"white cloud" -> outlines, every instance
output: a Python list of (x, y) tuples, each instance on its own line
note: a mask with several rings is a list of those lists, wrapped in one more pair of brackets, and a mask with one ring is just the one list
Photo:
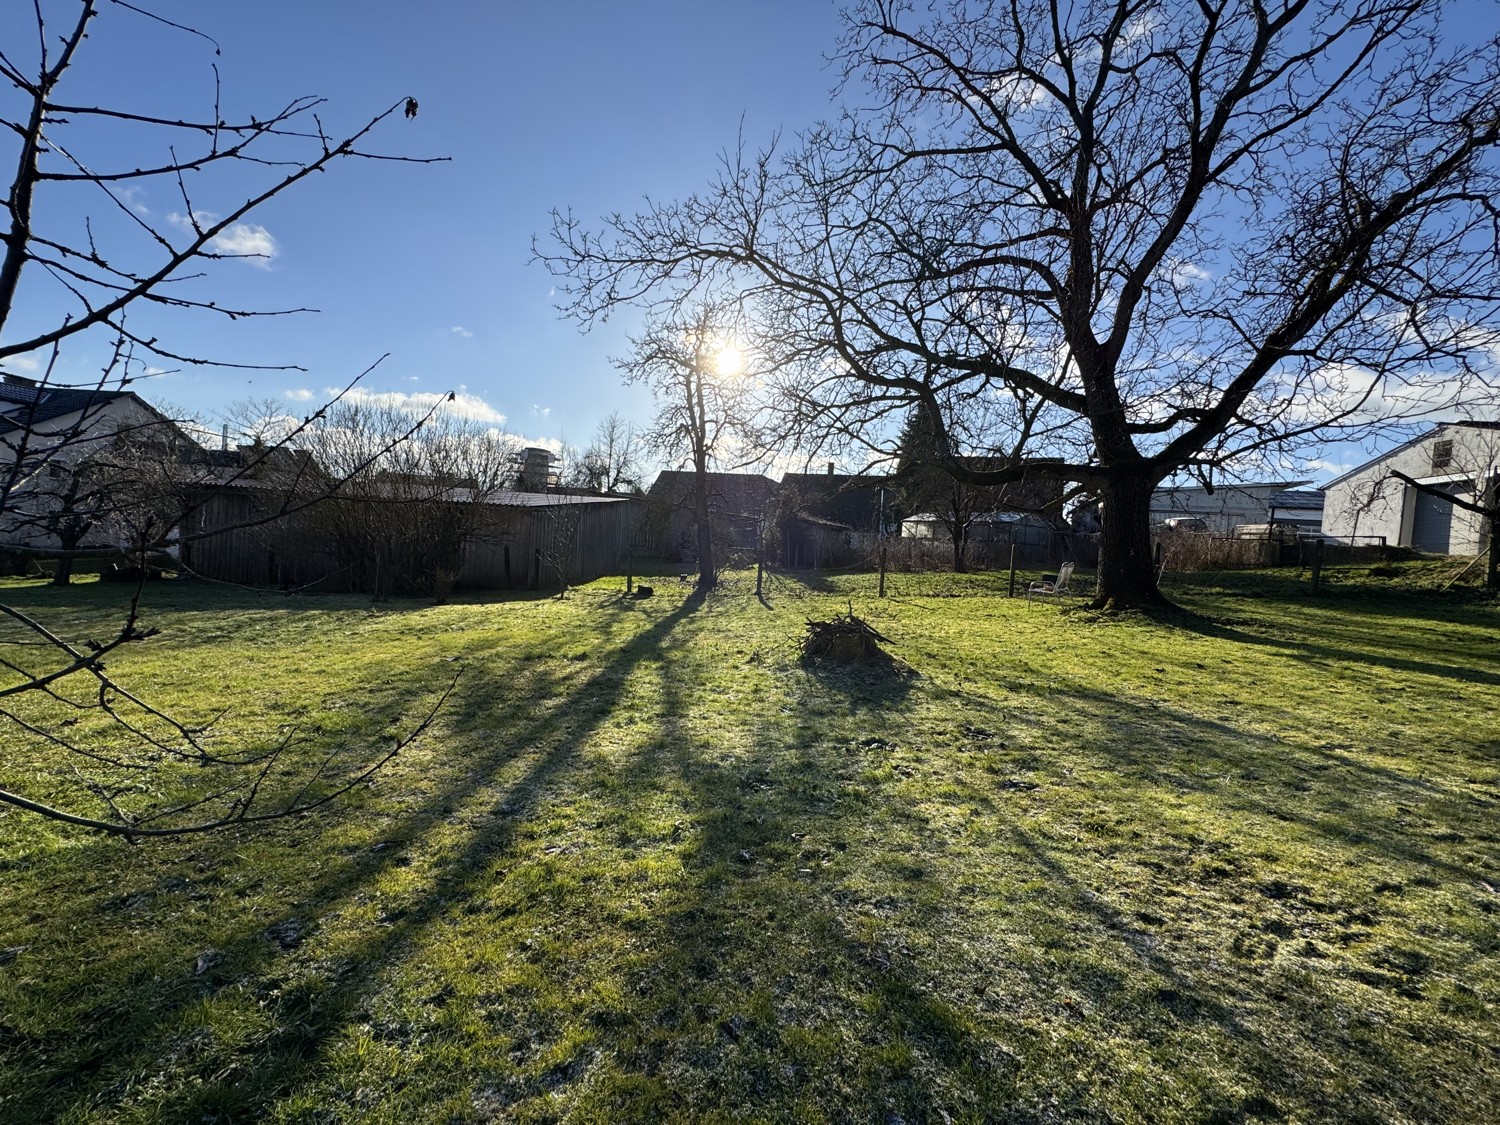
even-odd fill
[(473, 337), (474, 333), (459, 325), (456, 325), (450, 328), (450, 332), (464, 339), (468, 339)]
[(18, 354), (6, 358), (3, 362), (5, 366), (21, 371), (34, 372), (40, 370), (40, 361), (32, 355)]
[[(397, 409), (419, 416), (437, 407), (454, 415), (498, 427), (505, 424), (507, 416), (491, 406), (480, 397), (458, 392), (450, 403), (446, 392), (403, 392), (399, 391), (379, 392), (356, 388), (345, 394), (345, 401)], [(326, 388), (325, 392), (330, 399), (339, 393), (338, 388)]]
[(301, 402), (310, 401), (314, 396), (313, 392), (309, 389), (305, 388), (286, 390), (284, 393), (285, 397), (291, 400)]
[(532, 416), (545, 418), (550, 415), (551, 408), (533, 404), (531, 411)]
[(1308, 471), (1326, 475), (1330, 478), (1340, 476), (1355, 466), (1352, 462), (1334, 461), (1322, 458), (1308, 458), (1305, 463), (1305, 467)]
[(280, 253), (278, 243), (266, 229), (258, 224), (235, 223), (208, 243), (213, 252), (241, 256), (252, 265), (262, 269), (270, 269), (270, 262)]
[[(232, 223), (205, 245), (208, 252), (238, 257), (260, 269), (269, 269), (271, 261), (280, 254), (280, 246), (268, 230), (257, 223)], [(175, 212), (167, 214), (167, 221), (178, 229), (196, 236), (201, 229), (217, 222), (219, 217), (214, 211), (195, 210), (190, 216)]]
[(1014, 113), (1024, 113), (1032, 109), (1049, 96), (1045, 88), (1036, 82), (1017, 74), (1007, 74), (990, 81), (985, 89), (985, 93), (994, 101)]
[(1212, 275), (1205, 269), (1189, 261), (1178, 259), (1173, 259), (1168, 263), (1169, 279), (1174, 289), (1180, 290), (1191, 286), (1199, 282), (1211, 280)]
[(559, 455), (563, 450), (563, 443), (557, 438), (532, 438), (518, 435), (518, 440), (522, 446), (529, 447), (545, 448)]

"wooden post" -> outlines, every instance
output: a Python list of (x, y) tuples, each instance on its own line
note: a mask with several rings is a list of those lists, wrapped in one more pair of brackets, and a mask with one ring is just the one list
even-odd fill
[(1008, 597), (1015, 597), (1016, 583), (1016, 546), (1013, 539), (1010, 545), (1009, 562), (1009, 576)]
[(1324, 541), (1320, 538), (1313, 542), (1310, 582), (1311, 593), (1315, 595), (1319, 593), (1323, 554)]
[(882, 543), (879, 555), (879, 597), (886, 597), (887, 547)]
[(627, 582), (626, 591), (628, 595), (633, 592), (633, 548), (627, 548), (627, 572), (626, 576)]
[(757, 555), (756, 597), (762, 597), (763, 589), (764, 555), (763, 549), (758, 549)]

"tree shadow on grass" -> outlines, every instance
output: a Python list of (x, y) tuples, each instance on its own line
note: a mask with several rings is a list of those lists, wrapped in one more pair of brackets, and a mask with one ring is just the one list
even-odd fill
[[(217, 965), (101, 1000), (92, 1018), (110, 1031), (97, 1052), (56, 1042), (21, 1047), (42, 1076), (76, 1084), (39, 1095), (37, 1117), (85, 1112), (150, 1079), (156, 1061), (201, 1048), (197, 1069), (151, 1104), (164, 1119), (253, 1118), (289, 1095), (331, 1097), (328, 1056), (346, 1034), (368, 1034), (380, 1049), (441, 1069), (444, 1045), (502, 1018), (523, 1061), (500, 1057), (467, 1075), (485, 1089), (455, 1116), (577, 1116), (625, 1121), (742, 1112), (783, 1119), (1042, 1120), (1172, 1116), (1153, 1100), (1174, 1089), (1182, 1118), (1338, 1114), (1340, 1093), (1367, 1094), (1374, 1070), (1388, 1074), (1387, 1102), (1422, 1117), (1420, 1098), (1439, 1089), (1413, 1062), (1353, 1037), (1338, 1021), (1359, 1018), (1332, 972), (1272, 981), (1265, 959), (1222, 969), (1231, 952), (1162, 942), (1163, 904), (1131, 902), (1109, 876), (1159, 866), (1155, 890), (1211, 878), (1202, 909), (1224, 910), (1227, 895), (1276, 910), (1329, 914), (1272, 859), (1251, 856), (1239, 869), (1218, 841), (1177, 835), (1158, 810), (1186, 795), (1255, 818), (1232, 831), (1293, 816), (1310, 837), (1347, 851), (1352, 844), (1439, 876), (1468, 873), (1407, 841), (1375, 802), (1330, 814), (1295, 786), (1320, 764), (1341, 767), (1323, 786), (1443, 795), (1438, 783), (1060, 678), (1004, 697), (977, 695), (949, 734), (983, 744), (912, 746), (906, 699), (893, 706), (882, 683), (837, 683), (781, 665), (766, 680), (778, 686), (733, 712), (708, 707), (676, 642), (693, 609), (686, 604), (657, 617), (586, 665), (494, 662), (450, 722), (465, 754), (406, 811), (382, 815), (379, 851), (364, 847), (327, 871), (309, 871), (307, 889), (274, 918), (235, 918)], [(369, 1011), (393, 968), (416, 970), (462, 926), (491, 928), (490, 955), (527, 968), (447, 1026)], [(231, 999), (248, 989), (270, 1029), (255, 1047), (215, 1052), (186, 1035), (196, 1004)], [(278, 948), (270, 926), (362, 908), (371, 918), (333, 963), (309, 964)], [(1066, 800), (1126, 817), (1132, 852), (1106, 863), (1104, 832), (1044, 804)], [(526, 863), (521, 846), (551, 829), (550, 824), (579, 819), (580, 853), (564, 835)], [(435, 1012), (468, 968), (435, 964), (424, 1007)], [(610, 763), (580, 749), (608, 723), (631, 732)], [(413, 890), (382, 895), (378, 885), (408, 864), (422, 876)], [(1000, 749), (998, 739), (1025, 724), (1026, 748)], [(534, 996), (544, 980), (571, 989), (562, 1001)], [(651, 711), (632, 702), (640, 680), (653, 680)], [(1134, 1073), (1142, 1087), (1131, 1097), (1111, 1092)], [(1340, 1087), (1349, 1059), (1364, 1073)], [(1278, 1026), (1306, 1017), (1315, 1031)]]
[(1500, 673), (1462, 665), (1440, 663), (1395, 654), (1402, 646), (1400, 642), (1374, 624), (1366, 628), (1344, 630), (1348, 644), (1341, 646), (1316, 643), (1299, 639), (1275, 637), (1254, 633), (1208, 618), (1190, 614), (1173, 616), (1170, 623), (1174, 626), (1199, 635), (1241, 645), (1282, 650), (1296, 659), (1347, 662), (1447, 678), (1461, 682), (1495, 686), (1500, 685)]
[[(447, 773), (413, 807), (385, 818), (382, 846), (360, 850), (343, 863), (311, 873), (288, 912), (266, 925), (249, 911), (197, 966), (179, 965), (170, 978), (147, 982), (121, 964), (98, 964), (97, 979), (128, 981), (129, 993), (101, 998), (79, 1017), (76, 1035), (53, 1034), (6, 1044), (27, 1086), (6, 1103), (25, 1106), (35, 1121), (109, 1104), (150, 1075), (163, 1058), (182, 1057), (182, 1027), (197, 1006), (242, 993), (248, 981), (268, 1032), (254, 1043), (252, 1059), (232, 1051), (230, 1062), (199, 1043), (221, 1074), (169, 1092), (150, 1104), (167, 1119), (196, 1119), (204, 1113), (257, 1114), (314, 1072), (327, 1045), (356, 1019), (387, 969), (404, 959), (427, 930), (487, 888), (486, 872), (548, 795), (549, 787), (576, 764), (577, 749), (608, 717), (635, 665), (656, 655), (677, 627), (700, 607), (702, 600), (691, 596), (602, 657), (600, 667), (580, 683), (568, 683), (564, 672), (527, 668), (496, 683), (469, 682), (444, 715), (443, 728), (457, 738), (475, 729), (488, 743), (477, 757)], [(423, 889), (386, 905), (332, 964), (284, 965), (288, 943), (301, 944), (301, 930), (315, 931), (317, 919), (368, 900), (380, 879), (413, 862), (410, 849), (440, 830), (458, 837), (433, 863), (430, 881)], [(358, 808), (344, 807), (282, 830), (289, 835), (325, 830), (333, 822), (362, 816)], [(142, 895), (169, 901), (181, 892), (180, 877), (170, 876)], [(234, 853), (237, 842), (227, 839), (199, 842), (198, 855)]]
[[(1161, 944), (1158, 916), (1131, 916), (1076, 842), (1061, 855), (1026, 822), (1021, 789), (997, 784), (989, 815), (994, 835), (977, 868), (966, 835), (913, 805), (902, 780), (929, 767), (901, 749), (903, 725), (897, 710), (853, 743), (808, 742), (800, 727), (765, 721), (732, 747), (695, 724), (692, 695), (665, 666), (655, 749), (626, 764), (618, 791), (628, 806), (670, 781), (689, 795), (681, 848), (683, 879), (632, 935), (642, 954), (613, 984), (635, 1008), (591, 1080), (591, 1107), (623, 1121), (689, 1115), (708, 1106), (753, 1105), (766, 1116), (884, 1120), (1111, 1118), (1123, 1104), (1089, 1077), (1128, 1058), (1148, 1076), (1131, 1104), (1140, 1113), (1162, 1111), (1148, 1077), (1174, 1071), (1173, 1051), (1209, 1044), (1215, 1068), (1193, 1073), (1183, 1115), (1236, 1120), (1342, 1106), (1340, 1080), (1310, 1082), (1305, 1073), (1355, 1051), (1399, 1086), (1405, 1061), (1339, 1033), (1349, 1003), (1314, 977), (1298, 986), (1292, 1011), (1315, 1022), (1329, 1043), (1302, 1036), (1295, 1064), (1284, 1058), (1286, 1042), (1275, 1033), (1276, 985), (1245, 982), (1196, 950)], [(816, 683), (795, 697), (821, 715), (837, 696)], [(1007, 959), (1017, 941), (1036, 945), (1023, 962)], [(1264, 895), (1304, 893), (1269, 879)], [(1197, 759), (1196, 743), (1175, 750), (1185, 760)], [(943, 800), (962, 805), (978, 799), (966, 792)], [(1421, 1093), (1396, 1094), (1415, 1110)]]

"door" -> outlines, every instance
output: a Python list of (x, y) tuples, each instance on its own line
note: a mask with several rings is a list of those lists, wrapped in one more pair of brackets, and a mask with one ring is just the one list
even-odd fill
[[(1413, 490), (1415, 506), (1412, 534), (1412, 546), (1420, 550), (1443, 554), (1450, 554), (1452, 524), (1454, 508), (1450, 502), (1419, 490)], [(1470, 486), (1466, 481), (1435, 486), (1448, 495), (1468, 492)]]

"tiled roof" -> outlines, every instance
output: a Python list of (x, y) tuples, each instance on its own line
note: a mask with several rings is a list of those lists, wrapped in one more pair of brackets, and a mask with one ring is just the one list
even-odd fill
[(792, 493), (799, 499), (799, 514), (855, 528), (874, 528), (879, 517), (882, 487), (889, 490), (886, 500), (887, 507), (894, 506), (895, 486), (893, 482), (877, 477), (854, 476), (845, 474), (786, 473), (779, 484), (783, 494)]
[[(776, 483), (762, 474), (711, 472), (708, 476), (710, 505), (717, 511), (732, 515), (762, 515), (769, 500), (776, 490)], [(652, 504), (675, 508), (687, 506), (693, 493), (695, 474), (691, 471), (665, 470), (660, 472), (648, 493), (648, 499)]]
[(94, 388), (85, 389), (0, 383), (0, 432), (29, 428), (76, 413), (96, 414), (115, 400), (124, 397), (137, 397), (130, 391), (111, 391)]

